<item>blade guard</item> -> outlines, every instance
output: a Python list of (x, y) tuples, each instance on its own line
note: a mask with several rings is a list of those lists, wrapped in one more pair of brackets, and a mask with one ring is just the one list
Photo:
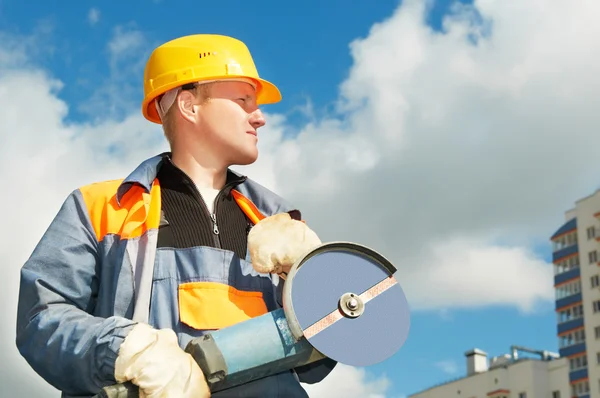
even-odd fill
[[(379, 253), (365, 246), (349, 242), (338, 241), (323, 244), (310, 251), (292, 266), (283, 288), (283, 307), (290, 330), (297, 341), (305, 337), (316, 350), (325, 356), (345, 364), (359, 366), (369, 366), (387, 359), (400, 349), (407, 337), (410, 326), (408, 306), (402, 289), (393, 275), (397, 270), (393, 264)], [(383, 341), (377, 342), (378, 334)], [(354, 355), (346, 354), (355, 351)]]

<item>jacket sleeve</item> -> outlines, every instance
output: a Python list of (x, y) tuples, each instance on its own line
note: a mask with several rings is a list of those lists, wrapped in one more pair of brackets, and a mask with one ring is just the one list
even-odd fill
[(135, 322), (121, 317), (100, 318), (92, 316), (98, 289), (98, 274), (100, 265), (98, 258), (98, 241), (89, 220), (89, 214), (78, 189), (68, 197), (31, 255), (22, 268), (21, 273), (17, 318), (16, 344), (21, 354), (38, 374), (54, 387), (70, 395), (91, 395), (98, 392), (105, 385), (114, 384), (114, 365), (121, 343)]

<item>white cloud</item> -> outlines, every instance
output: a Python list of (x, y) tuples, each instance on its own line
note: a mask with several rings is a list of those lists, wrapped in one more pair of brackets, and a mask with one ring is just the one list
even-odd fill
[(109, 72), (107, 78), (96, 78), (92, 81), (96, 89), (85, 102), (78, 104), (77, 109), (87, 115), (92, 120), (99, 123), (104, 120), (122, 120), (128, 116), (132, 109), (139, 110), (139, 95), (141, 88), (143, 72), (147, 57), (153, 43), (133, 24), (123, 26), (116, 26), (107, 44), (106, 53), (108, 60)]
[(139, 49), (142, 45), (144, 40), (144, 36), (142, 32), (138, 30), (124, 28), (126, 27), (118, 26), (114, 29), (113, 36), (108, 45), (111, 58), (120, 58), (132, 51)]
[[(473, 240), (453, 240), (431, 245), (431, 256), (425, 257), (432, 266), (413, 269), (406, 272), (408, 280), (420, 281), (419, 285), (406, 284), (405, 290), (409, 296), (413, 298), (413, 308), (420, 309), (480, 308), (486, 306), (502, 304), (513, 306), (524, 312), (531, 312), (537, 310), (540, 303), (554, 300), (552, 268), (545, 262), (523, 247), (500, 247)], [(462, 288), (459, 295), (456, 287)], [(428, 290), (422, 287), (429, 286)]]
[(97, 24), (100, 18), (100, 10), (96, 8), (91, 8), (88, 13), (88, 22), (93, 26)]
[(440, 361), (436, 363), (435, 362), (435, 366), (441, 370), (443, 372), (449, 375), (453, 375), (457, 373), (458, 373), (458, 366), (456, 362), (452, 360), (443, 360), (445, 361)]
[(350, 46), (354, 62), (347, 80), (341, 85), (340, 120), (321, 120), (303, 129), (297, 140), (281, 142), (276, 152), (268, 153), (269, 161), (278, 165), (276, 178), (278, 189), (301, 205), (308, 220), (326, 240), (353, 240), (373, 247), (390, 257), (399, 269), (398, 275), (413, 308), (480, 307), (493, 304), (518, 306), (523, 311), (533, 310), (538, 302), (552, 300), (552, 269), (527, 248), (544, 242), (563, 221), (562, 214), (578, 197), (589, 194), (597, 187), (598, 175), (593, 163), (600, 140), (597, 130), (600, 120), (596, 104), (600, 103), (600, 81), (595, 71), (600, 69), (600, 26), (589, 17), (600, 13), (600, 4), (592, 1), (565, 4), (531, 1), (476, 2), (480, 9), (464, 6), (445, 22), (445, 34), (434, 32), (423, 25), (424, 2), (408, 0), (387, 20), (374, 26), (366, 38), (354, 41)]
[[(247, 169), (257, 171), (252, 175), (300, 205), (309, 221), (325, 240), (350, 240), (369, 245), (389, 257), (399, 268), (398, 277), (415, 309), (443, 309), (505, 304), (532, 312), (539, 300), (552, 300), (551, 268), (527, 249), (531, 243), (545, 240), (561, 222), (563, 210), (596, 187), (598, 178), (593, 159), (597, 158), (600, 92), (600, 27), (592, 17), (600, 13), (600, 3), (589, 0), (567, 3), (529, 0), (477, 1), (480, 18), (471, 7), (458, 8), (456, 17), (446, 20), (445, 34), (434, 33), (422, 25), (424, 8), (421, 2), (408, 0), (387, 20), (374, 26), (368, 36), (350, 45), (354, 61), (348, 79), (341, 85), (340, 118), (315, 120), (294, 139), (283, 139), (287, 121), (282, 117), (272, 118), (260, 137), (261, 161)], [(127, 112), (121, 120), (93, 118), (90, 124), (64, 124), (68, 106), (55, 97), (62, 84), (24, 62), (33, 46), (22, 48), (0, 39), (0, 118), (3, 122), (0, 179), (7, 188), (0, 201), (6, 212), (0, 238), (11, 243), (0, 248), (6, 267), (0, 291), (0, 311), (14, 320), (19, 269), (69, 191), (85, 182), (122, 176), (141, 159), (164, 149), (159, 128), (144, 121), (129, 101), (114, 105)], [(128, 66), (107, 92), (101, 92), (95, 105), (110, 103), (107, 99), (130, 98), (124, 76), (139, 76), (141, 54), (147, 51), (142, 32), (119, 28), (108, 47), (112, 69)], [(6, 353), (0, 378), (5, 393), (21, 396), (51, 395), (15, 351), (13, 322), (0, 324), (2, 353)], [(309, 387), (317, 394), (327, 394), (321, 388), (341, 392), (347, 382), (337, 378), (348, 375), (352, 388), (347, 391), (375, 397), (385, 395), (389, 387), (387, 379), (369, 380), (361, 370), (341, 366), (324, 384)], [(129, 152), (123, 158), (101, 152), (119, 141)], [(479, 18), (488, 24), (482, 38)], [(133, 146), (131, 135), (144, 140)]]
[(311, 398), (386, 398), (391, 384), (389, 380), (386, 376), (374, 377), (368, 374), (365, 369), (352, 367), (341, 364), (338, 364), (327, 378), (321, 383), (310, 385), (303, 384), (303, 386)]

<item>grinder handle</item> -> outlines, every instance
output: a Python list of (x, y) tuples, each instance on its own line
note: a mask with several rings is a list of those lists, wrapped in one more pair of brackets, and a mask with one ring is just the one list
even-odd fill
[[(200, 337), (192, 339), (188, 344), (185, 351), (191, 355), (202, 370), (207, 379), (207, 382), (211, 391), (215, 389), (215, 386), (222, 382), (227, 373), (227, 366), (221, 352), (210, 333)], [(126, 382), (105, 387), (96, 395), (92, 398), (139, 398), (139, 387), (130, 382)]]
[(94, 396), (94, 398), (139, 398), (139, 387), (130, 382), (126, 382), (104, 387), (101, 392)]

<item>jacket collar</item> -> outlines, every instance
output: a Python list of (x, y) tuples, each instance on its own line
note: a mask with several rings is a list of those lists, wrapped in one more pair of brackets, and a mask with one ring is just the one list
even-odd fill
[[(134, 184), (136, 184), (143, 187), (147, 193), (149, 193), (156, 178), (161, 165), (166, 160), (170, 159), (170, 152), (164, 152), (144, 161), (137, 167), (122, 181), (117, 190), (116, 196), (116, 200), (119, 207), (121, 206), (121, 201), (124, 196)], [(243, 182), (246, 177), (230, 169), (229, 168), (228, 172), (239, 179)]]
[(136, 168), (122, 181), (117, 190), (116, 198), (118, 206), (121, 206), (121, 201), (124, 196), (134, 184), (140, 185), (149, 193), (158, 171), (163, 160), (168, 153), (162, 153), (144, 161)]

